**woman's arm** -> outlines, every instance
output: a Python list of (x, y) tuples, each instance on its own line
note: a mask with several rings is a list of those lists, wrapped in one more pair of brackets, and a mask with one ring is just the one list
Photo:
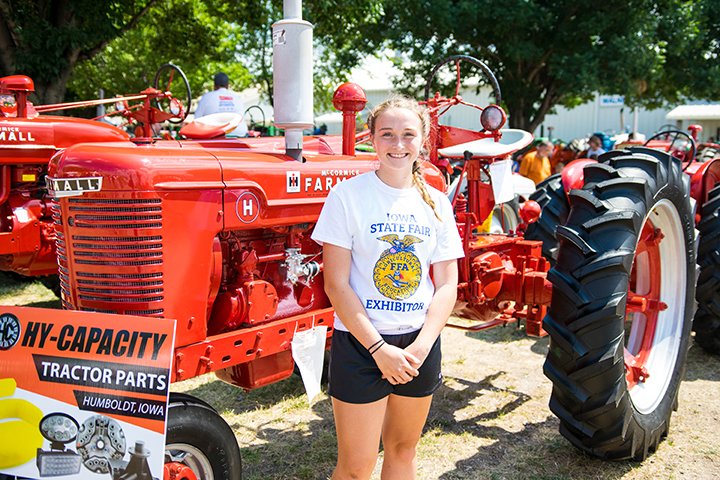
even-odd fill
[[(352, 289), (349, 283), (352, 257), (350, 250), (324, 242), (323, 248), (324, 278), (325, 290), (339, 318), (352, 335), (366, 348), (370, 347), (382, 338), (371, 322), (363, 305), (356, 293)], [(384, 377), (392, 384), (406, 383), (419, 374), (417, 368), (421, 363), (412, 353), (388, 344), (384, 344), (372, 355)]]
[(457, 296), (458, 272), (457, 259), (433, 263), (433, 276), (435, 291), (427, 312), (425, 322), (416, 340), (410, 345), (406, 349), (422, 362), (424, 361), (447, 321), (455, 304)]

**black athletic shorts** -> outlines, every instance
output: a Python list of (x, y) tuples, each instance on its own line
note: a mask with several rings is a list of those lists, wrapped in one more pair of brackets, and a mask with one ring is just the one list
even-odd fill
[[(442, 383), (441, 362), (441, 344), (439, 336), (419, 370), (419, 374), (408, 383), (395, 385), (382, 378), (382, 374), (368, 350), (348, 332), (334, 330), (332, 337), (328, 375), (330, 396), (347, 403), (362, 404), (375, 402), (391, 394), (409, 397), (424, 397), (433, 394)], [(396, 335), (381, 335), (385, 342), (403, 349), (411, 344), (419, 334), (419, 330), (411, 333)]]

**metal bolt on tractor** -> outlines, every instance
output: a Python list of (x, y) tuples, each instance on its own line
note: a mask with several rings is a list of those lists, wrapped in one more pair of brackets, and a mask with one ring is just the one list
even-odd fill
[[(299, 18), (297, 5), (286, 6), (286, 19), (277, 23), (284, 42), (275, 42), (275, 49), (298, 48), (275, 55), (276, 124), (285, 129), (285, 138), (226, 139), (221, 135), (193, 141), (142, 139), (72, 145), (51, 157), (48, 173), (63, 307), (67, 310), (171, 318), (177, 321), (172, 378), (174, 382), (213, 372), (222, 380), (248, 390), (285, 379), (294, 372), (290, 346), (294, 333), (320, 325), (328, 327), (326, 346), (332, 335), (333, 310), (323, 290), (322, 249), (309, 238), (328, 191), (341, 180), (377, 168), (377, 156), (354, 149), (368, 134), (355, 135), (355, 116), (367, 103), (359, 86), (347, 83), (336, 90), (333, 103), (344, 115), (343, 136), (302, 137), (302, 129), (312, 125), (311, 77), (301, 77), (297, 62), (311, 62), (311, 26)], [(610, 152), (599, 162), (583, 163), (582, 179), (570, 190), (566, 217), (556, 229), (559, 242), (553, 268), (541, 252), (542, 242), (523, 238), (523, 231), (541, 215), (536, 201), (527, 201), (519, 208), (524, 222), (510, 234), (476, 234), (494, 208), (491, 166), (532, 142), (530, 133), (505, 128), (498, 83), (491, 71), (478, 60), (463, 56), (445, 60), (429, 75), (428, 86), (441, 65), (454, 65), (458, 84), (454, 97), (426, 94), (425, 105), (434, 125), (424, 172), (429, 184), (445, 191), (451, 162), (462, 164), (460, 176), (467, 186), (451, 195), (466, 257), (459, 260), (460, 281), (454, 315), (472, 322), (451, 327), (478, 330), (523, 320), (530, 335), (550, 335), (550, 347), (544, 369), (554, 386), (550, 406), (561, 421), (561, 433), (580, 449), (606, 459), (644, 459), (666, 435), (683, 377), (695, 304), (696, 243), (693, 177), (684, 173), (682, 160), (661, 150), (635, 146)], [(241, 478), (241, 459), (233, 431), (209, 405), (186, 395), (171, 394), (168, 412), (165, 478)], [(468, 61), (482, 70), (492, 84), (497, 105), (482, 107), (465, 102), (459, 95), (461, 61)], [(481, 127), (474, 131), (440, 125), (440, 117), (455, 105), (478, 109)], [(702, 198), (714, 183), (716, 168), (710, 165), (700, 173)], [(289, 108), (289, 98), (301, 99), (299, 109)]]

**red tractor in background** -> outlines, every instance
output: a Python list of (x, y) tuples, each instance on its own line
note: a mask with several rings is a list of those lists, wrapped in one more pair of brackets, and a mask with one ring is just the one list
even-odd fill
[[(672, 129), (663, 129), (645, 141), (626, 141), (616, 147), (620, 149), (644, 146), (663, 151), (680, 160), (683, 165), (682, 171), (691, 179), (691, 196), (697, 207), (694, 217), (699, 243), (697, 257), (699, 272), (696, 297), (698, 307), (693, 324), (693, 329), (697, 334), (694, 340), (709, 353), (720, 354), (720, 280), (717, 257), (720, 250), (720, 189), (715, 186), (720, 180), (720, 146), (713, 143), (696, 144), (697, 134), (703, 128), (698, 125), (691, 125), (688, 132)], [(561, 173), (554, 174), (538, 184), (536, 191), (530, 198), (538, 202), (543, 210), (538, 220), (527, 228), (526, 238), (543, 241), (543, 254), (553, 265), (558, 258), (561, 232), (556, 235), (556, 229), (566, 223), (570, 211), (572, 190), (583, 186), (585, 167), (596, 161), (587, 159), (578, 159), (569, 162)], [(598, 160), (604, 164), (607, 157)]]
[[(167, 121), (183, 121), (190, 107), (190, 89), (184, 74), (172, 65), (162, 65), (155, 77), (155, 87), (136, 95), (110, 99), (52, 105), (35, 106), (27, 100), (34, 87), (32, 80), (23, 75), (0, 78), (0, 95), (2, 102), (0, 109), (0, 270), (37, 278), (60, 296), (55, 249), (55, 231), (45, 179), (50, 158), (60, 150), (81, 142), (106, 142), (129, 141), (130, 135), (124, 130), (107, 123), (70, 117), (39, 115), (46, 112), (111, 103), (119, 104), (119, 111), (129, 123), (136, 122), (143, 125), (136, 133), (137, 137), (152, 137), (152, 124)], [(183, 93), (187, 92), (187, 102), (184, 106), (169, 93), (173, 78), (183, 80)], [(165, 89), (157, 90), (161, 80)], [(141, 102), (132, 106), (129, 102)]]

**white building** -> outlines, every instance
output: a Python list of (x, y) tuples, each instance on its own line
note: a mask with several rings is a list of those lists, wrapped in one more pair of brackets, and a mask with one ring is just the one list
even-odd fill
[(703, 131), (698, 133), (698, 140), (701, 142), (706, 142), (712, 137), (716, 144), (720, 138), (720, 104), (697, 104), (695, 105), (682, 105), (675, 108), (668, 113), (666, 118), (672, 122), (677, 122), (678, 129), (686, 130), (689, 125), (696, 124), (702, 126)]

